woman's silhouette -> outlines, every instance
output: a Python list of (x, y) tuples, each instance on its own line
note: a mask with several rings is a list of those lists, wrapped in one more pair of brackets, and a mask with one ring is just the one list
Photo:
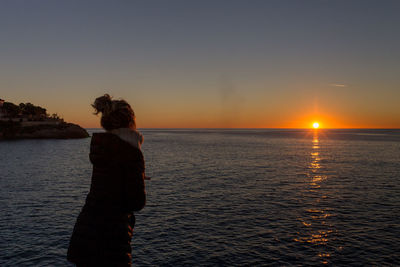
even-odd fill
[(90, 191), (87, 196), (86, 201), (77, 219), (71, 238), (68, 250), (67, 259), (79, 266), (131, 266), (131, 241), (135, 219), (133, 212), (141, 210), (145, 206), (146, 196), (144, 178), (145, 169), (143, 156), (140, 149), (144, 137), (136, 130), (135, 115), (129, 104), (123, 100), (113, 100), (107, 94), (96, 99), (93, 105), (97, 114), (102, 112), (101, 125), (107, 131), (103, 133), (93, 133), (90, 150), (90, 160), (93, 165), (93, 170)]

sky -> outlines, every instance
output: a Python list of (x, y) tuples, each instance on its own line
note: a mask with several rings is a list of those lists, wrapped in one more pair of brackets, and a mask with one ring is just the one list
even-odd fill
[(89, 128), (101, 127), (90, 105), (96, 97), (108, 93), (116, 99), (126, 99), (135, 110), (138, 128), (309, 128), (315, 120), (324, 128), (400, 128), (400, 1), (378, 0), (305, 0), (301, 1), (277, 0), (224, 1), (220, 0), (143, 1), (35, 0), (0, 0), (0, 98), (13, 103), (29, 102), (47, 108), (49, 113), (58, 113), (67, 121)]

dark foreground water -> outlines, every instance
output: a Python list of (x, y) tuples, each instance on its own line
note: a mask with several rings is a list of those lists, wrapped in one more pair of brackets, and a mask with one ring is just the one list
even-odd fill
[[(179, 266), (231, 266), (284, 265), (392, 266), (400, 264), (400, 131), (390, 130), (303, 131), (283, 130), (142, 130), (146, 140), (143, 149), (147, 165), (147, 175), (154, 177), (147, 182), (148, 204), (136, 217), (137, 221), (132, 245), (134, 262), (138, 266), (162, 265)], [(71, 231), (89, 189), (91, 168), (88, 158), (90, 138), (77, 140), (29, 140), (0, 142), (0, 266), (68, 266), (65, 256)]]

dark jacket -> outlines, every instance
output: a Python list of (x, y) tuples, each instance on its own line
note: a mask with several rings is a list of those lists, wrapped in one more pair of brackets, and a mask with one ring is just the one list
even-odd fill
[(144, 179), (144, 160), (141, 151), (113, 134), (109, 133), (94, 133), (92, 138), (90, 152), (90, 160), (93, 165), (93, 170), (90, 191), (87, 196), (85, 204), (77, 219), (71, 238), (67, 256), (68, 260), (79, 265), (88, 266), (131, 266), (131, 248), (130, 244), (135, 220), (133, 212), (141, 210), (145, 206), (146, 197)]

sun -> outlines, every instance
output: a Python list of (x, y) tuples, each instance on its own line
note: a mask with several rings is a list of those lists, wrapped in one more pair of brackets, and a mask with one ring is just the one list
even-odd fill
[(314, 122), (313, 124), (313, 128), (316, 129), (318, 129), (320, 126), (318, 122)]

